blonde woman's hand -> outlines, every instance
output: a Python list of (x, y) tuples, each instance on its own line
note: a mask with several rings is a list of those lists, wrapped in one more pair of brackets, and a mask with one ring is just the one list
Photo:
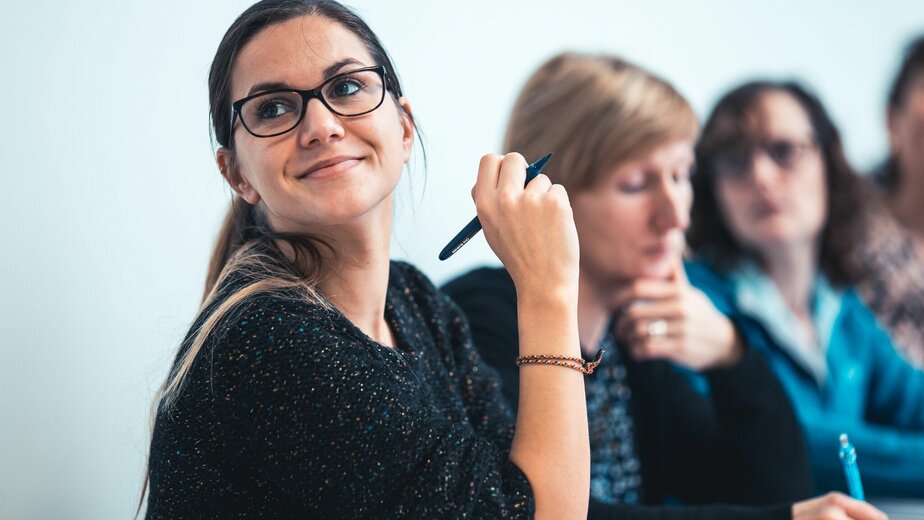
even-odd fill
[(679, 258), (669, 279), (639, 279), (626, 288), (618, 292), (614, 299), (614, 308), (621, 310), (616, 326), (616, 334), (619, 339), (626, 342), (635, 359), (642, 360), (655, 359), (667, 359), (695, 370), (701, 370), (731, 366), (737, 363), (742, 353), (742, 345), (730, 320), (718, 311), (704, 293), (690, 285), (683, 268), (682, 262)]
[(513, 153), (503, 156), (488, 154), (481, 159), (477, 181), (471, 193), (488, 243), (511, 275), (519, 295), (562, 297), (576, 300), (578, 271), (578, 240), (568, 196), (562, 185), (552, 184), (547, 176), (540, 174), (524, 188), (527, 162), (520, 154)]
[(816, 498), (795, 503), (792, 508), (792, 514), (793, 520), (888, 520), (886, 515), (868, 503), (850, 498), (840, 493), (833, 492)]

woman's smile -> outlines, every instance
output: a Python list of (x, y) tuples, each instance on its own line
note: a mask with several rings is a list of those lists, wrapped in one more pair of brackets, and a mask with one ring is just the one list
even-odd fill
[(346, 174), (360, 164), (363, 159), (362, 157), (348, 156), (339, 156), (318, 161), (308, 168), (296, 178), (300, 180), (318, 180), (335, 178)]

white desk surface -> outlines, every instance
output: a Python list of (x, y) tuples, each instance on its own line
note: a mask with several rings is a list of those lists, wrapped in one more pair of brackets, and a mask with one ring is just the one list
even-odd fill
[(908, 499), (876, 498), (870, 498), (869, 502), (887, 514), (891, 520), (924, 520), (924, 500)]

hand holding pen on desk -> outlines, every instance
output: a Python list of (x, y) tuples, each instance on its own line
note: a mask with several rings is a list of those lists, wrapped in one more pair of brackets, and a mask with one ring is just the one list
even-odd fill
[(888, 516), (864, 501), (864, 495), (856, 462), (856, 451), (849, 441), (846, 434), (842, 434), (839, 439), (839, 453), (845, 472), (851, 497), (846, 496), (840, 493), (829, 493), (824, 496), (794, 504), (792, 510), (794, 520), (886, 520)]
[(479, 168), (478, 179), (472, 191), (480, 223), (484, 225), (484, 233), (489, 245), (507, 269), (515, 283), (518, 293), (526, 291), (536, 294), (551, 294), (560, 288), (576, 294), (578, 271), (578, 239), (568, 195), (561, 185), (553, 184), (547, 176), (536, 173), (534, 179), (527, 183), (527, 163), (520, 154), (501, 156), (491, 154), (483, 156)]
[(854, 499), (840, 493), (834, 492), (816, 498), (796, 503), (792, 508), (792, 520), (888, 520), (888, 516), (868, 503)]

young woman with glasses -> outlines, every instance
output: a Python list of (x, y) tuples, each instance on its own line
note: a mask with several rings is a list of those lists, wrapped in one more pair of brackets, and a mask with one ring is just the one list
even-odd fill
[[(202, 308), (182, 346), (159, 396), (149, 459), (147, 518), (579, 518), (586, 515), (590, 473), (582, 372), (565, 367), (530, 364), (522, 367), (521, 406), (516, 426), (490, 374), (471, 345), (469, 331), (457, 308), (411, 265), (388, 261), (394, 190), (411, 155), (416, 125), (392, 64), (376, 36), (360, 18), (337, 2), (320, 0), (265, 0), (248, 9), (229, 28), (218, 48), (209, 76), (210, 106), (219, 170), (235, 193), (210, 265)], [(521, 355), (577, 356), (577, 239), (565, 190), (541, 175), (524, 189), (526, 161), (515, 154), (482, 158), (473, 194), (488, 242), (510, 270), (520, 295)]]
[(737, 322), (745, 340), (764, 355), (786, 389), (803, 425), (818, 489), (846, 489), (841, 463), (836, 455), (839, 435), (845, 432), (858, 451), (863, 482), (868, 495), (924, 497), (924, 374), (898, 356), (888, 335), (852, 289), (863, 270), (852, 262), (857, 226), (863, 221), (864, 207), (862, 185), (848, 165), (837, 130), (818, 99), (796, 83), (753, 82), (734, 89), (720, 100), (707, 121), (697, 151), (697, 168), (693, 177), (694, 201), (689, 239), (702, 261), (690, 271), (691, 280), (710, 295), (719, 308)]
[[(812, 493), (812, 482), (801, 432), (785, 393), (762, 357), (742, 340), (736, 324), (721, 314), (703, 293), (687, 280), (681, 260), (691, 201), (690, 175), (699, 128), (697, 118), (687, 101), (668, 82), (619, 57), (566, 53), (548, 59), (530, 78), (515, 102), (504, 145), (531, 154), (554, 149), (556, 158), (546, 167), (550, 177), (568, 187), (579, 238), (580, 258), (578, 321), (583, 355), (590, 361), (604, 349), (603, 361), (585, 383), (591, 446), (591, 499), (589, 519), (811, 519), (834, 518), (879, 519), (883, 516), (872, 507), (837, 494), (798, 502)], [(512, 406), (523, 402), (521, 373), (511, 366), (524, 330), (518, 326), (518, 291), (507, 269), (483, 268), (459, 277), (443, 287), (467, 314), (479, 352), (499, 373), (505, 395)], [(692, 370), (707, 375), (711, 393), (705, 397), (687, 376)]]

